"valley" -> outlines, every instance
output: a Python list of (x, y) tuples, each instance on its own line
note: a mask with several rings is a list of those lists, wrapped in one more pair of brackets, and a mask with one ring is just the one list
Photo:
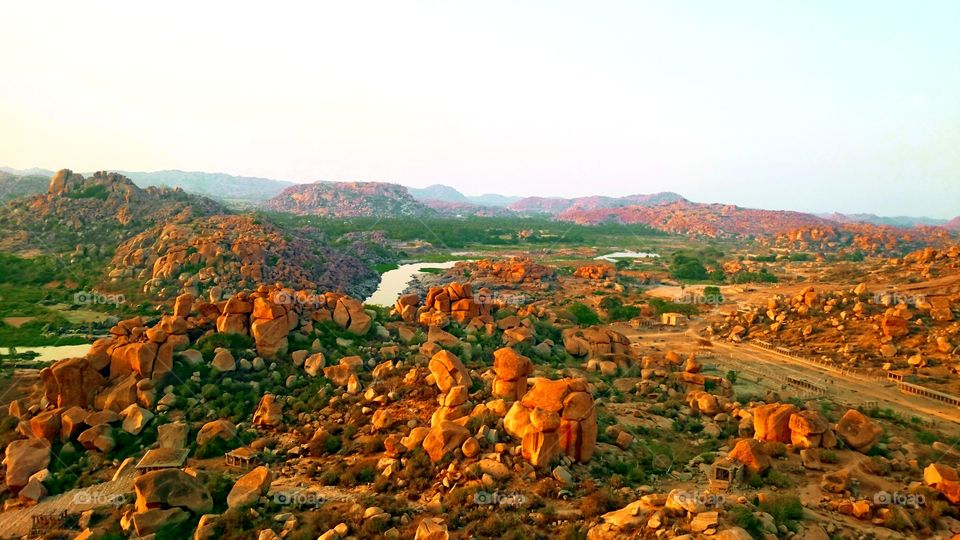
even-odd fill
[(121, 173), (78, 174), (64, 170), (51, 174), (44, 192), (11, 197), (0, 216), (0, 434), (4, 448), (0, 538), (341, 538), (708, 538), (712, 539), (947, 538), (960, 532), (960, 397), (960, 299), (960, 242), (950, 229), (927, 223), (908, 228), (786, 212), (694, 203), (672, 192), (620, 198), (459, 198), (445, 189), (409, 190), (397, 184), (344, 182), (275, 186), (241, 205), (176, 187), (141, 187)]

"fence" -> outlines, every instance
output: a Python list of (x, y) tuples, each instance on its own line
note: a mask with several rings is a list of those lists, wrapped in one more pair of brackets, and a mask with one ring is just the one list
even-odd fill
[(773, 351), (805, 363), (817, 365), (846, 376), (858, 377), (878, 383), (893, 383), (901, 392), (919, 396), (949, 404), (960, 408), (960, 397), (955, 396), (912, 383), (906, 382), (902, 374), (892, 373), (880, 374), (875, 371), (861, 368), (842, 367), (822, 358), (816, 358), (800, 355), (784, 347), (775, 346), (768, 342), (760, 340), (752, 340), (750, 344), (764, 349)]

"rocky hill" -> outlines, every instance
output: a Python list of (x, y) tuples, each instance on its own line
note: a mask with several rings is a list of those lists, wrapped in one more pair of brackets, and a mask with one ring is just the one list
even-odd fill
[(769, 243), (777, 247), (803, 251), (836, 252), (859, 252), (867, 254), (877, 254), (892, 255), (934, 244), (934, 245), (950, 241), (948, 230), (940, 227), (920, 226), (908, 229), (900, 227), (862, 223), (846, 223), (844, 224), (807, 226), (776, 234), (773, 238), (762, 239), (762, 243)]
[(528, 197), (515, 202), (507, 206), (512, 210), (523, 213), (538, 213), (559, 214), (566, 211), (590, 211), (631, 206), (647, 206), (687, 200), (678, 194), (670, 192), (663, 192), (651, 194), (638, 194), (621, 197), (591, 196), (572, 198), (548, 197)]
[(265, 203), (266, 209), (304, 215), (313, 215), (344, 218), (351, 217), (423, 215), (432, 214), (431, 210), (422, 203), (413, 198), (404, 186), (396, 184), (380, 182), (321, 182), (309, 184), (300, 184), (289, 187)]
[(616, 208), (605, 208), (590, 210), (572, 208), (557, 215), (558, 219), (584, 224), (593, 224), (605, 222), (644, 224), (666, 232), (714, 237), (775, 234), (806, 226), (829, 226), (831, 222), (812, 215), (798, 212), (751, 209), (731, 205), (694, 203), (685, 200), (670, 203), (646, 206), (633, 205)]
[(960, 216), (958, 216), (949, 221), (942, 226), (948, 230), (960, 232)]
[(818, 216), (840, 223), (865, 223), (877, 225), (885, 225), (908, 228), (920, 225), (925, 226), (942, 226), (946, 224), (948, 220), (935, 218), (904, 216), (879, 216), (872, 214), (852, 214), (833, 213), (829, 214), (818, 214)]
[(301, 288), (320, 288), (333, 291), (342, 291), (364, 297), (374, 291), (380, 277), (358, 258), (342, 247), (336, 249), (290, 231), (283, 231), (272, 224), (248, 215), (215, 215), (182, 223), (159, 224), (133, 237), (119, 246), (113, 258), (109, 277), (112, 282), (134, 279), (143, 284), (143, 292), (155, 298), (169, 298), (179, 293), (206, 294), (213, 290), (216, 297), (247, 288), (259, 283), (283, 281)]
[(223, 207), (208, 198), (188, 194), (179, 189), (161, 188), (141, 189), (126, 177), (115, 173), (98, 172), (88, 177), (63, 169), (54, 174), (49, 181), (46, 193), (13, 200), (7, 204), (7, 211), (0, 215), (0, 250), (11, 252), (42, 252), (59, 253), (68, 252), (79, 246), (115, 246), (132, 236), (156, 224), (186, 222), (197, 216), (205, 216), (223, 212)]

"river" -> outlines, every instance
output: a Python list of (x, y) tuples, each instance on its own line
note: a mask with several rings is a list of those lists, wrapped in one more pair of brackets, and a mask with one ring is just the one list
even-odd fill
[(404, 264), (393, 270), (388, 271), (382, 274), (380, 283), (376, 291), (364, 301), (368, 304), (392, 307), (396, 300), (417, 276), (425, 274), (421, 269), (428, 268), (439, 268), (448, 269), (463, 261), (450, 261), (439, 263), (416, 263)]
[(611, 262), (615, 262), (619, 259), (632, 258), (656, 258), (660, 255), (654, 253), (631, 251), (621, 251), (595, 257), (595, 260), (605, 260)]

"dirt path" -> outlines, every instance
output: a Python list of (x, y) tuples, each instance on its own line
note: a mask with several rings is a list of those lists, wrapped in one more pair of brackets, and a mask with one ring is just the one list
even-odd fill
[(717, 352), (723, 351), (733, 358), (751, 362), (754, 365), (761, 365), (779, 372), (804, 378), (824, 387), (827, 392), (827, 396), (852, 406), (874, 401), (882, 408), (890, 408), (899, 413), (908, 417), (914, 415), (936, 422), (939, 428), (950, 434), (960, 434), (960, 412), (954, 407), (921, 397), (901, 393), (895, 386), (841, 376), (824, 368), (815, 367), (779, 353), (748, 345), (739, 345), (715, 341), (713, 347)]
[(79, 514), (92, 508), (122, 504), (125, 500), (129, 500), (134, 492), (133, 483), (136, 472), (133, 467), (129, 467), (119, 478), (111, 481), (73, 490), (41, 500), (36, 506), (0, 513), (0, 538), (19, 538), (29, 534), (32, 524), (33, 516), (46, 515), (55, 515), (65, 512), (69, 514)]

